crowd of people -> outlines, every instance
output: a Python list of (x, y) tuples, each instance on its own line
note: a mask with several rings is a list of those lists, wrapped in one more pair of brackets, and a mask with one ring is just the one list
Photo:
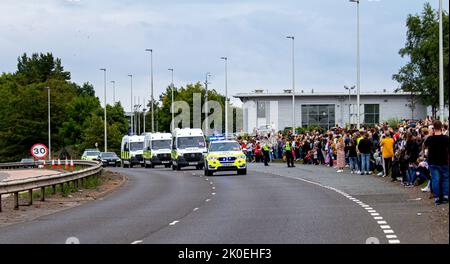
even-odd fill
[(364, 127), (360, 129), (346, 129), (337, 127), (326, 130), (320, 129), (298, 134), (286, 133), (260, 135), (245, 139), (238, 138), (249, 162), (263, 162), (267, 167), (271, 161), (284, 160), (288, 167), (295, 167), (295, 162), (312, 165), (322, 165), (336, 168), (338, 173), (343, 173), (346, 167), (351, 174), (364, 175), (376, 174), (381, 177), (390, 177), (392, 182), (398, 181), (407, 188), (424, 185), (423, 192), (430, 192), (430, 198), (434, 198), (436, 204), (448, 203), (448, 176), (449, 154), (448, 119), (445, 123), (427, 117), (425, 120), (405, 120), (394, 126), (390, 126), (386, 123), (371, 127)]

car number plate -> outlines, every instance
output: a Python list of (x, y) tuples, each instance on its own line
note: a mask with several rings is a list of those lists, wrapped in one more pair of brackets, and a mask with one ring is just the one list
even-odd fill
[(235, 166), (231, 163), (222, 163), (221, 165), (225, 167), (228, 167)]
[(115, 162), (109, 162), (109, 164), (115, 164)]
[(189, 165), (198, 165), (198, 162), (189, 162)]
[(171, 161), (162, 161), (163, 164), (167, 164)]

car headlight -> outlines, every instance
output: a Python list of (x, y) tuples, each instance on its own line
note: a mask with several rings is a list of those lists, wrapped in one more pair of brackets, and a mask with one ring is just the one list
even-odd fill
[(107, 160), (102, 159), (102, 162), (107, 162)]

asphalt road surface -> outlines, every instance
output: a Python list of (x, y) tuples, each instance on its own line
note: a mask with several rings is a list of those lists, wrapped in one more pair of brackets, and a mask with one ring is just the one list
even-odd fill
[(207, 177), (203, 176), (203, 171), (185, 169), (178, 171), (158, 167), (154, 169), (136, 168), (131, 169), (113, 168), (110, 170), (126, 174), (129, 180), (126, 184), (104, 198), (64, 211), (39, 218), (33, 221), (0, 228), (0, 243), (66, 243), (67, 239), (81, 243), (228, 243), (232, 244), (259, 243), (378, 243), (448, 243), (448, 231), (442, 240), (437, 239), (433, 231), (440, 226), (426, 216), (429, 206), (418, 200), (411, 199), (409, 192), (375, 177), (335, 173), (333, 169), (313, 166), (299, 166), (289, 169), (283, 164), (272, 164), (269, 168), (258, 164), (250, 164), (248, 175), (239, 177), (233, 173), (220, 173)]

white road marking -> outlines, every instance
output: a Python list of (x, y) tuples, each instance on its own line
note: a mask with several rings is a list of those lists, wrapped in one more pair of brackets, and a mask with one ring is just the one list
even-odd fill
[(214, 186), (212, 188), (213, 190), (216, 189)]
[(137, 240), (131, 243), (132, 244), (138, 244), (143, 242), (143, 240)]
[(193, 211), (196, 211), (200, 208), (194, 208)]
[(180, 221), (174, 220), (176, 221), (174, 221), (168, 224), (170, 225), (174, 225)]
[(209, 202), (210, 200), (211, 199), (206, 199), (205, 202)]
[(210, 193), (213, 195), (217, 194), (213, 192), (214, 193)]
[[(359, 205), (368, 211), (375, 220), (383, 220), (383, 216), (382, 218), (379, 213), (367, 204), (338, 189), (334, 188), (334, 187), (322, 185), (321, 183), (314, 182), (301, 178), (297, 177), (287, 176), (278, 175), (278, 176), (298, 180), (316, 185), (326, 189), (332, 190), (339, 194), (343, 195), (343, 196)], [(377, 222), (383, 230), (384, 234), (393, 234), (385, 236), (389, 239), (390, 238), (397, 238), (390, 226), (389, 225), (388, 226), (386, 221), (377, 221)], [(400, 240), (389, 240), (389, 243), (393, 244), (400, 243)]]

